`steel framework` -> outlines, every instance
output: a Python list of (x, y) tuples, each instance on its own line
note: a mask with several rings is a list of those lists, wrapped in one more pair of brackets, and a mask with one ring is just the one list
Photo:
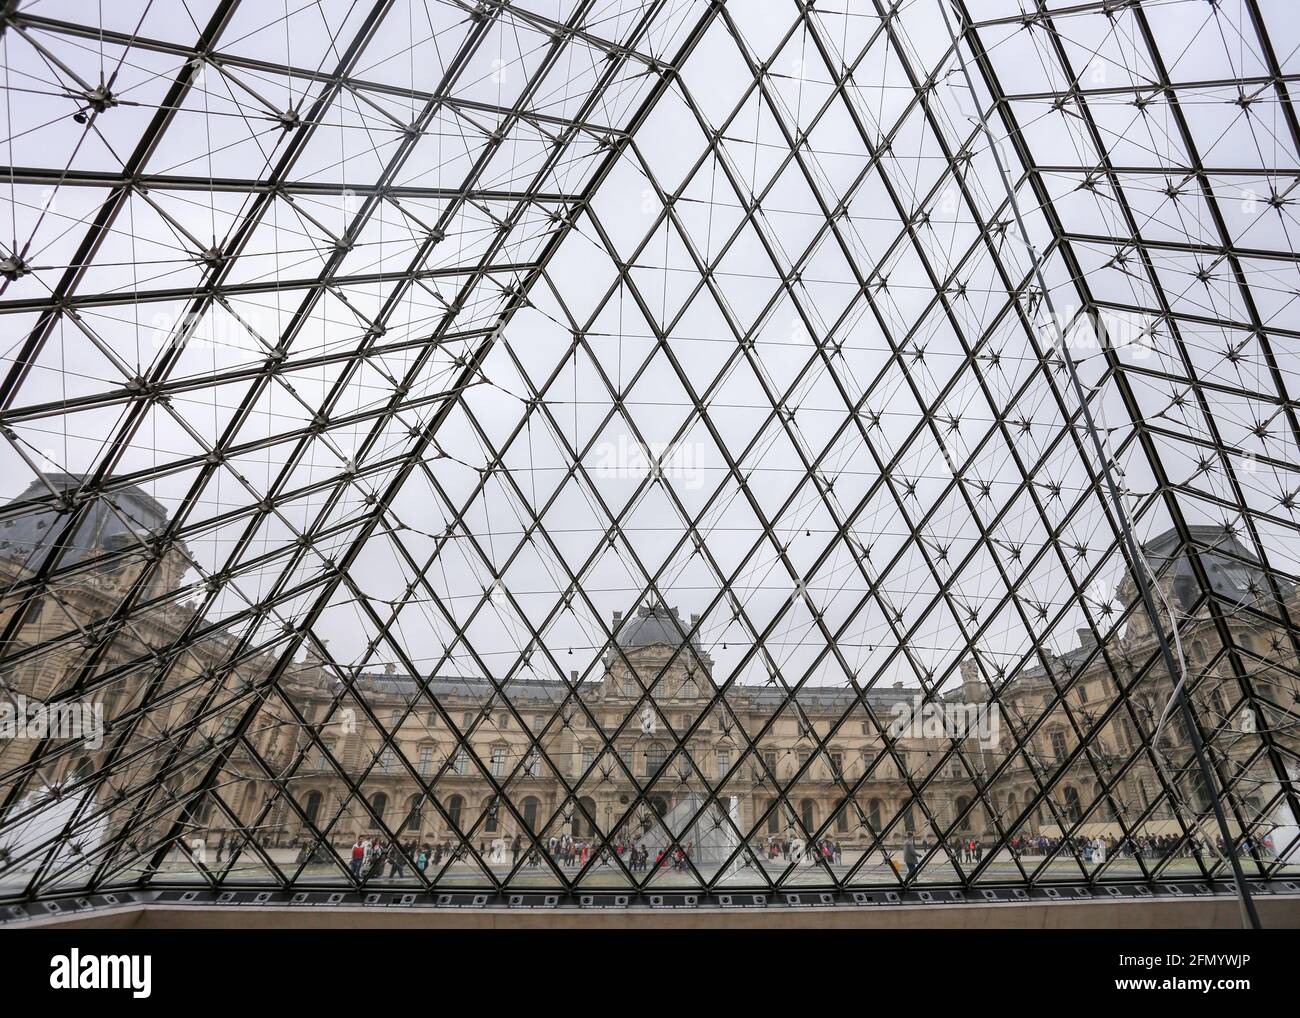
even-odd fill
[[(1293, 191), (1300, 179), (1300, 126), (1289, 93), (1300, 74), (1300, 29), (1282, 1), (802, 0), (333, 0), (267, 6), (232, 0), (136, 0), (108, 5), (8, 0), (0, 17), (7, 136), (0, 171), (0, 320), (8, 326), (0, 393), (7, 504), (0, 508), (0, 682), (13, 732), (0, 753), (0, 899), (20, 900), (128, 888), (338, 887), (777, 890), (1224, 880), (1234, 856), (1258, 880), (1300, 867), (1299, 419), (1294, 399), (1300, 319)], [(1001, 724), (995, 745), (962, 732), (903, 732), (894, 707), (979, 707)], [(392, 876), (357, 871), (347, 852), (362, 830), (387, 845)], [(654, 827), (668, 865), (637, 866), (628, 850)], [(49, 727), (86, 706), (100, 714), (77, 738)], [(429, 822), (450, 848), (416, 865)], [(640, 645), (616, 611), (668, 635)], [(504, 861), (484, 846), (504, 828), (519, 835)], [(586, 852), (561, 861), (555, 843), (581, 831)], [(385, 810), (396, 787), (416, 793), (410, 814)], [(707, 677), (687, 711), (680, 670)], [(330, 806), (307, 798), (328, 775)]]

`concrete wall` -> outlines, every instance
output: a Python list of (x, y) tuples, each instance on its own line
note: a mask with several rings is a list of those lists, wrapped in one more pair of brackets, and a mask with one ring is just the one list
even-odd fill
[[(135, 905), (76, 916), (13, 923), (5, 928), (126, 929), (202, 929), (225, 928), (270, 929), (671, 929), (818, 928), (873, 929), (1072, 929), (1239, 928), (1240, 914), (1235, 897), (1217, 896), (1205, 898), (1047, 903), (1043, 902), (954, 905), (717, 909), (694, 908), (684, 909), (438, 909), (404, 908)], [(1258, 896), (1255, 901), (1265, 928), (1300, 928), (1300, 896)]]

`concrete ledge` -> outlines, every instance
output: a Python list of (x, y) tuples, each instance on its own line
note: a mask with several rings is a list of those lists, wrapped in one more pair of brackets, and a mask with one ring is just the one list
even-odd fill
[[(164, 930), (239, 929), (744, 929), (748, 928), (805, 929), (1228, 929), (1240, 927), (1240, 914), (1235, 898), (1213, 896), (1174, 899), (922, 905), (736, 908), (628, 909), (420, 908), (333, 906), (247, 906), (136, 904), (7, 924), (8, 929)], [(1300, 896), (1257, 896), (1256, 903), (1264, 927), (1276, 929), (1300, 929)]]

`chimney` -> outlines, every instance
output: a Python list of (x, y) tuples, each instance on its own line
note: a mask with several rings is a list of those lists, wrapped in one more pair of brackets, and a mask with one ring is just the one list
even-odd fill
[(579, 676), (579, 671), (575, 669), (570, 671), (570, 679), (573, 684), (577, 684)]
[(893, 688), (897, 690), (903, 689), (904, 683), (900, 680), (896, 680), (893, 684)]
[(391, 675), (395, 674), (396, 670), (396, 665), (392, 662), (385, 663), (384, 672), (387, 675)]
[(1091, 628), (1083, 627), (1076, 630), (1080, 648), (1085, 649), (1089, 649), (1095, 646), (1097, 642), (1095, 634)]
[(619, 610), (615, 610), (613, 613), (613, 621), (616, 627), (622, 621), (623, 613)]
[(690, 617), (692, 628), (698, 625), (701, 616), (697, 613), (693, 613)]

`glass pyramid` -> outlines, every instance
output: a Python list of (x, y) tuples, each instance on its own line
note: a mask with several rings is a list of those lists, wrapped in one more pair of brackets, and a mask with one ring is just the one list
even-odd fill
[(802, 0), (320, 0), (316, 3), (17, 1), (0, 14), (6, 140), (0, 182), (0, 450), (0, 900), (16, 902), (121, 888), (704, 891), (1096, 884), (1266, 877), (1300, 872), (1300, 599), (1297, 210), (1300, 26), (1284, 0)]

